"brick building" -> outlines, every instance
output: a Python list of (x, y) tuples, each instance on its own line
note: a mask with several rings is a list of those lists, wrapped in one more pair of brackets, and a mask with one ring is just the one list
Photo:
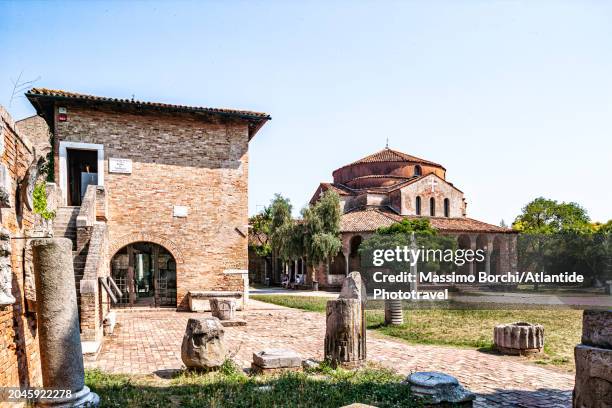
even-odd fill
[(248, 286), (247, 265), (247, 224), (248, 152), (249, 142), (270, 118), (267, 114), (247, 111), (194, 107), (108, 98), (44, 89), (31, 89), (26, 96), (47, 124), (53, 136), (53, 171), (59, 194), (59, 205), (53, 227), (55, 234), (70, 237), (74, 242), (75, 285), (79, 296), (82, 339), (99, 343), (102, 333), (102, 324), (110, 305), (189, 307), (190, 294), (202, 291), (225, 292), (244, 292)]
[[(337, 169), (333, 173), (333, 183), (320, 183), (310, 202), (315, 202), (324, 191), (333, 190), (339, 194), (342, 212), (341, 220), (342, 250), (331, 263), (328, 274), (325, 267), (317, 268), (313, 275), (321, 287), (339, 287), (348, 271), (361, 270), (361, 263), (358, 248), (362, 241), (381, 227), (389, 226), (406, 218), (427, 217), (434, 228), (444, 235), (456, 237), (459, 248), (485, 249), (488, 254), (486, 261), (480, 264), (474, 262), (465, 265), (459, 272), (472, 274), (476, 271), (485, 271), (493, 274), (510, 270), (516, 264), (516, 234), (510, 229), (493, 225), (467, 217), (467, 205), (463, 192), (446, 179), (446, 170), (442, 165), (387, 148)], [(297, 272), (303, 269), (297, 264)]]
[(10, 288), (10, 293), (0, 293), (0, 387), (29, 386), (41, 386), (40, 360), (33, 289), (30, 272), (31, 264), (27, 249), (28, 238), (34, 236), (41, 220), (31, 212), (22, 198), (21, 193), (25, 191), (28, 171), (34, 159), (33, 147), (26, 134), (21, 131), (5, 109), (0, 105), (0, 197), (0, 219), (2, 228), (9, 236), (1, 237), (2, 247), (0, 278), (0, 292)]

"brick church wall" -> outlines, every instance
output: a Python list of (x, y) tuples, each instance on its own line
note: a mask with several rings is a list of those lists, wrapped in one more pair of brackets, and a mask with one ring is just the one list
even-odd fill
[[(106, 213), (110, 246), (109, 258), (123, 246), (136, 241), (151, 241), (162, 245), (174, 255), (177, 263), (177, 302), (180, 308), (186, 308), (188, 290), (243, 290), (242, 276), (223, 274), (226, 269), (248, 269), (247, 246), (248, 128), (246, 123), (212, 123), (188, 114), (118, 112), (99, 108), (95, 110), (63, 103), (68, 109), (68, 119), (64, 122), (55, 121), (55, 176), (59, 181), (59, 141), (104, 144), (104, 183), (107, 196)], [(132, 159), (132, 174), (108, 173), (108, 157)], [(189, 207), (186, 219), (172, 216), (174, 205)]]
[(0, 218), (2, 225), (10, 231), (12, 252), (11, 259), (13, 279), (12, 284), (12, 293), (16, 300), (16, 304), (0, 307), (0, 387), (17, 386), (41, 386), (40, 361), (35, 312), (25, 299), (24, 276), (24, 263), (25, 233), (33, 227), (34, 221), (34, 215), (24, 207), (19, 215), (15, 207), (15, 193), (18, 180), (24, 176), (32, 158), (30, 142), (17, 130), (15, 124), (6, 110), (0, 105), (0, 119), (4, 137), (5, 151), (1, 158), (3, 164), (8, 168), (12, 181), (10, 198), (11, 208), (0, 208)]

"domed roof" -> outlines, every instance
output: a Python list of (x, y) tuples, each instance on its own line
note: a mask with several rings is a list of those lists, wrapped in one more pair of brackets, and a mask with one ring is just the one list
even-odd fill
[(436, 163), (390, 149), (387, 148), (344, 166), (337, 169), (333, 172), (334, 183), (344, 185), (352, 189), (385, 188), (390, 188), (406, 181), (431, 173), (436, 173), (439, 177), (444, 178), (445, 174), (444, 167)]
[(358, 160), (342, 167), (346, 167), (362, 163), (391, 162), (408, 162), (425, 164), (438, 167), (445, 168), (439, 164), (423, 159), (413, 156), (391, 149), (387, 147), (387, 148)]

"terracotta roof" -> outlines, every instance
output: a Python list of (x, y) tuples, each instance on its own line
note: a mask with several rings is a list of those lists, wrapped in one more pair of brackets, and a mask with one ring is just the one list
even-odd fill
[(429, 165), (444, 168), (443, 166), (437, 163), (433, 162), (413, 156), (394, 150), (387, 148), (365, 157), (342, 167), (341, 168), (363, 163), (388, 162), (415, 162)]
[(389, 226), (393, 224), (397, 221), (381, 211), (377, 209), (368, 208), (368, 209), (359, 210), (346, 213), (341, 216), (340, 225), (340, 232), (372, 232), (381, 227)]
[(36, 109), (38, 114), (44, 117), (51, 129), (53, 126), (54, 114), (53, 107), (55, 102), (62, 101), (68, 101), (73, 103), (114, 105), (129, 108), (143, 110), (160, 110), (171, 112), (191, 113), (211, 115), (222, 117), (244, 120), (248, 122), (249, 141), (258, 131), (271, 117), (265, 113), (242, 110), (178, 105), (154, 102), (142, 101), (131, 99), (123, 99), (90, 95), (60, 90), (55, 90), (43, 88), (32, 88), (25, 94), (28, 99)]
[(430, 220), (432, 227), (442, 232), (460, 232), (475, 233), (482, 232), (513, 233), (514, 231), (508, 228), (501, 227), (466, 217), (446, 218), (448, 217), (431, 217), (405, 216), (394, 214), (394, 213), (375, 208), (369, 208), (346, 213), (341, 216), (341, 232), (374, 232), (377, 228), (389, 226), (404, 219), (409, 219), (426, 218)]
[(242, 110), (190, 106), (169, 104), (136, 100), (132, 99), (124, 99), (98, 96), (83, 94), (60, 90), (55, 90), (43, 88), (33, 88), (26, 93), (26, 96), (44, 96), (56, 98), (78, 100), (85, 100), (125, 104), (184, 110), (209, 112), (214, 113), (223, 113), (263, 119), (272, 119), (269, 115), (265, 113)]

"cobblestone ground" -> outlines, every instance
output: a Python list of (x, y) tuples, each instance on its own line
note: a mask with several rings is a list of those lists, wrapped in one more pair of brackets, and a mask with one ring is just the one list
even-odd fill
[[(368, 360), (379, 362), (404, 374), (414, 371), (442, 371), (457, 377), (461, 383), (478, 395), (475, 407), (570, 407), (574, 376), (523, 362), (516, 358), (482, 353), (475, 350), (423, 345), (409, 345), (368, 331)], [(154, 373), (160, 375), (181, 368), (180, 347), (187, 319), (204, 314), (182, 313), (170, 310), (118, 311), (118, 325), (113, 335), (105, 341), (102, 351), (95, 362), (87, 362), (85, 366), (113, 373), (146, 374)], [(225, 338), (236, 361), (246, 367), (250, 366), (252, 353), (265, 348), (290, 348), (299, 352), (303, 358), (322, 359), (325, 327), (325, 315), (292, 309), (251, 300), (248, 311), (237, 313), (248, 322), (247, 326), (226, 328)]]

